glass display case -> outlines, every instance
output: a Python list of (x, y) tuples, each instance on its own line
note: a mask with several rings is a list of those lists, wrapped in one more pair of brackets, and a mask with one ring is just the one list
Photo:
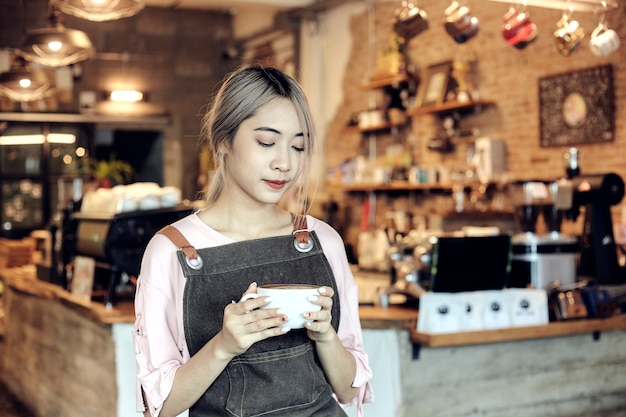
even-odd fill
[(71, 185), (76, 178), (80, 177), (83, 158), (89, 155), (93, 143), (90, 125), (55, 123), (33, 123), (7, 122), (0, 130), (0, 237), (19, 238), (26, 236), (33, 230), (46, 227), (62, 204), (73, 196)]

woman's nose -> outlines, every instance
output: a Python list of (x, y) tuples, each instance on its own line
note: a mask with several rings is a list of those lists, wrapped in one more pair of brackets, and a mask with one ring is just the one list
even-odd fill
[(287, 172), (291, 169), (291, 165), (288, 153), (283, 151), (277, 153), (271, 163), (271, 169), (276, 170), (283, 172)]

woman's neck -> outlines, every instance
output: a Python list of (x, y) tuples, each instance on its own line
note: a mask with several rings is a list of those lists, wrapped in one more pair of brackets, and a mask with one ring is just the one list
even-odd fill
[(219, 200), (198, 213), (199, 218), (205, 223), (220, 233), (234, 240), (240, 241), (289, 234), (293, 231), (291, 216), (288, 212), (275, 205), (272, 205), (254, 210), (248, 208), (234, 207), (228, 204), (221, 204)]

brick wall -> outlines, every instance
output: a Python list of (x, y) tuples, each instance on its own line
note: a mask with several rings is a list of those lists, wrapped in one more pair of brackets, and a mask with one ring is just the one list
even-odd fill
[[(567, 58), (558, 53), (552, 34), (562, 13), (556, 10), (528, 7), (529, 12), (539, 31), (538, 39), (522, 51), (508, 45), (501, 36), (502, 17), (508, 8), (508, 4), (477, 0), (468, 2), (473, 12), (480, 20), (481, 30), (475, 38), (462, 45), (456, 44), (443, 28), (444, 10), (451, 2), (440, 0), (419, 3), (429, 16), (429, 29), (408, 42), (407, 51), (410, 62), (418, 71), (432, 64), (452, 59), (459, 54), (471, 54), (476, 57), (475, 76), (481, 98), (492, 101), (497, 104), (461, 121), (461, 129), (478, 129), (482, 135), (506, 141), (508, 170), (515, 179), (545, 178), (549, 179), (562, 177), (564, 173), (563, 152), (567, 147), (540, 147), (538, 79), (545, 76), (573, 71), (612, 63), (614, 75), (616, 135), (613, 143), (577, 145), (581, 153), (582, 172), (587, 174), (615, 172), (626, 179), (626, 71), (626, 48), (623, 44), (618, 51), (605, 58), (595, 57), (589, 50), (588, 42), (590, 34), (598, 23), (598, 16), (591, 13), (574, 13), (573, 17), (577, 19), (586, 30), (587, 36), (577, 50)], [(368, 12), (355, 16), (351, 22), (352, 48), (344, 84), (344, 100), (328, 130), (327, 162), (331, 168), (347, 158), (356, 156), (368, 143), (357, 133), (347, 133), (344, 127), (351, 114), (368, 108), (369, 93), (360, 86), (371, 70), (372, 44), (376, 49), (374, 56), (388, 47), (392, 30), (393, 13), (399, 2), (375, 1), (374, 5), (375, 13), (375, 40), (368, 29)], [(458, 170), (466, 166), (466, 151), (473, 141), (472, 137), (455, 139), (456, 150), (448, 155), (427, 150), (427, 142), (441, 130), (441, 122), (430, 115), (412, 117), (411, 134), (405, 135), (413, 144), (414, 160), (424, 168), (443, 166)], [(353, 241), (358, 229), (363, 195), (353, 195), (344, 202), (343, 193), (331, 193), (332, 197), (341, 201), (340, 228), (349, 241)], [(406, 206), (417, 212), (434, 209), (441, 202), (427, 203), (423, 195), (417, 194), (378, 199), (377, 227), (385, 221), (384, 214), (390, 208)], [(624, 38), (626, 34), (626, 13), (623, 7), (606, 15), (606, 22)], [(377, 151), (380, 156), (393, 140), (384, 134), (377, 139)], [(623, 203), (612, 208), (614, 223), (620, 222)], [(569, 225), (571, 232), (579, 232), (580, 223)]]

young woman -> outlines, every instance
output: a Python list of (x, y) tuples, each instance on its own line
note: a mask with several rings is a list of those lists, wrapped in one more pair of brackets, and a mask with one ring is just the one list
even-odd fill
[[(356, 404), (360, 416), (363, 403), (372, 400), (368, 359), (363, 349), (358, 310), (357, 288), (350, 270), (341, 238), (329, 225), (305, 213), (304, 202), (297, 213), (286, 212), (278, 204), (289, 189), (301, 203), (305, 201), (314, 140), (313, 124), (304, 93), (296, 81), (278, 69), (258, 66), (245, 66), (230, 74), (223, 83), (203, 121), (203, 132), (211, 148), (216, 166), (216, 172), (207, 197), (207, 207), (167, 227), (153, 237), (145, 251), (135, 299), (136, 319), (134, 334), (138, 372), (138, 410), (152, 416), (171, 417), (189, 409), (190, 417), (213, 416), (345, 416), (342, 406)], [(258, 284), (301, 283), (320, 285), (320, 291), (313, 303), (322, 306), (320, 311), (306, 313), (307, 323), (303, 330), (284, 327), (287, 317), (279, 309), (259, 309), (269, 303), (264, 296), (241, 301), (244, 295), (255, 291)]]

